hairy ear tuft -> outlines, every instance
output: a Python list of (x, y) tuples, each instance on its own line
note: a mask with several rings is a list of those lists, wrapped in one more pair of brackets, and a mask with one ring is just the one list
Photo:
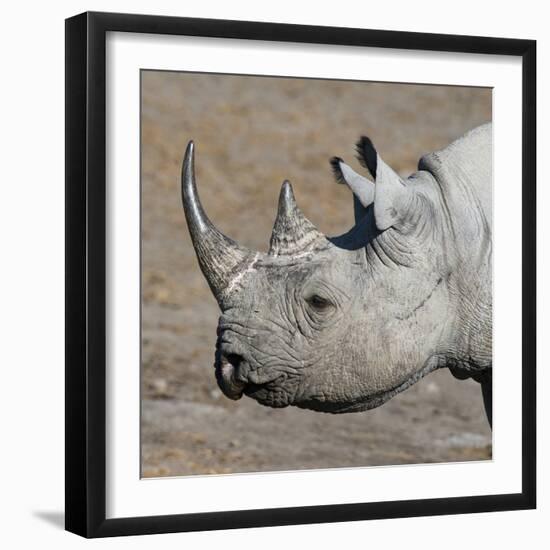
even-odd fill
[(345, 184), (346, 182), (341, 169), (340, 163), (343, 162), (343, 159), (335, 156), (330, 159), (330, 163), (332, 168), (333, 173), (337, 183), (341, 184)]
[(367, 136), (362, 136), (356, 144), (357, 158), (362, 166), (368, 169), (372, 177), (376, 180), (377, 168), (377, 153), (371, 140)]

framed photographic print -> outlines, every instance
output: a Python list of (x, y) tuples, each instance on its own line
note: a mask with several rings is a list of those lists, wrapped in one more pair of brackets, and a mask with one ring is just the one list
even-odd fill
[(83, 536), (96, 537), (535, 508), (535, 150), (535, 41), (525, 40), (87, 12), (66, 20), (66, 529)]

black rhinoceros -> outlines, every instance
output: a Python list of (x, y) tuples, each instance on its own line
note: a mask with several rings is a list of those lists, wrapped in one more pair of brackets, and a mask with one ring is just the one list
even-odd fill
[(244, 394), (265, 405), (275, 407), (294, 406), (333, 413), (362, 411), (379, 406), (437, 368), (448, 367), (457, 378), (472, 378), (480, 383), (489, 420), (491, 415), (492, 327), (492, 238), (491, 189), (492, 127), (490, 123), (474, 129), (441, 151), (422, 156), (416, 172), (404, 180), (383, 161), (368, 138), (362, 137), (357, 146), (360, 160), (376, 183), (356, 173), (337, 156), (331, 161), (338, 180), (348, 184), (355, 195), (355, 225), (346, 235), (330, 238), (319, 232), (297, 207), (290, 182), (283, 182), (268, 254), (242, 247), (216, 229), (203, 210), (197, 192), (194, 173), (194, 143), (189, 143), (183, 164), (182, 185), (183, 206), (198, 262), (221, 309), (217, 333), (215, 369), (218, 384), (225, 395), (236, 400)]

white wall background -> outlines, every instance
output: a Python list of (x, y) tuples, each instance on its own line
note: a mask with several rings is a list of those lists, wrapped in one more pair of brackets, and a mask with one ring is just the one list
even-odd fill
[[(52, 3), (10, 2), (2, 9), (0, 104), (1, 173), (0, 178), (0, 365), (2, 381), (0, 387), (0, 540), (5, 548), (31, 547), (80, 548), (86, 544), (117, 548), (199, 548), (293, 548), (310, 545), (320, 549), (344, 546), (437, 549), (544, 547), (550, 538), (546, 524), (550, 521), (550, 486), (545, 465), (550, 463), (550, 407), (544, 399), (550, 376), (543, 370), (549, 354), (543, 347), (549, 302), (543, 279), (550, 262), (550, 254), (542, 249), (550, 231), (550, 217), (545, 214), (550, 202), (548, 187), (543, 185), (545, 152), (549, 150), (550, 41), (544, 4), (536, 1), (485, 3), (469, 0), (447, 4), (437, 1), (356, 2), (340, 0), (337, 4), (288, 0), (264, 3), (241, 0), (186, 3), (164, 0), (152, 2), (115, 0), (86, 2), (78, 0)], [(96, 10), (403, 30), (538, 39), (539, 52), (539, 208), (539, 510), (531, 511), (247, 530), (137, 537), (87, 542), (63, 531), (63, 488), (64, 294), (64, 18), (89, 9)]]

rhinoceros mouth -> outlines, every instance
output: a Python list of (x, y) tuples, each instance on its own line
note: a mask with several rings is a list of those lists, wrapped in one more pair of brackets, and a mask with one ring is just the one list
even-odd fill
[(260, 382), (253, 382), (246, 377), (247, 367), (245, 358), (239, 354), (225, 350), (219, 350), (216, 355), (215, 370), (217, 383), (223, 394), (230, 399), (235, 400), (239, 400), (244, 395), (253, 399), (266, 406), (277, 408), (288, 406), (291, 403), (285, 398), (286, 394), (281, 387), (285, 377), (279, 374), (271, 379)]
[(245, 375), (246, 367), (246, 360), (240, 354), (224, 351), (220, 351), (217, 355), (215, 366), (217, 382), (224, 395), (233, 400), (239, 400), (244, 394), (261, 402), (265, 396), (276, 389), (278, 378), (260, 383), (255, 383), (247, 379)]
[(269, 382), (262, 384), (248, 383), (244, 390), (245, 395), (255, 400), (262, 405), (273, 408), (283, 408), (288, 406), (292, 403), (288, 392), (283, 389), (282, 384), (283, 377), (281, 377)]

